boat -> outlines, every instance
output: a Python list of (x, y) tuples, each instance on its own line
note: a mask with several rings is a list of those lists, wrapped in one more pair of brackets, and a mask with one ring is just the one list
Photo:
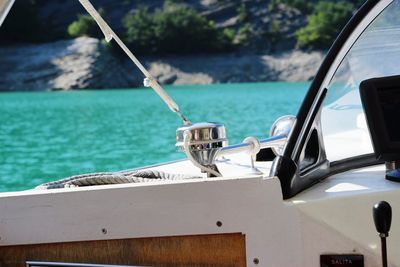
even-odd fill
[[(229, 132), (222, 123), (192, 123), (183, 116), (184, 125), (176, 131), (177, 145), (189, 158), (184, 160), (140, 168), (128, 173), (141, 178), (146, 182), (85, 186), (78, 186), (65, 180), (60, 182), (71, 186), (55, 189), (38, 189), (0, 194), (0, 267), (95, 266), (263, 266), (267, 267), (358, 266), (400, 266), (400, 185), (397, 181), (400, 149), (396, 117), (399, 113), (400, 37), (400, 0), (368, 0), (352, 17), (333, 44), (313, 80), (297, 115), (279, 118), (273, 126), (269, 137), (262, 140), (252, 137), (245, 138), (242, 144), (228, 144)], [(144, 179), (149, 172), (158, 177), (169, 174), (184, 175), (185, 179)], [(169, 98), (163, 96), (174, 112), (180, 111)], [(108, 39), (115, 38), (103, 24), (103, 31)], [(127, 172), (112, 174), (123, 175)]]

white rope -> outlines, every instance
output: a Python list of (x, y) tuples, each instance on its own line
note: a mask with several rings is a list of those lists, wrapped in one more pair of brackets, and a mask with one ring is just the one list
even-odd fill
[(51, 182), (45, 183), (38, 186), (34, 189), (48, 189), (65, 188), (87, 186), (101, 185), (114, 184), (137, 183), (141, 183), (155, 181), (167, 181), (189, 179), (201, 178), (201, 177), (182, 174), (176, 174), (166, 173), (162, 171), (153, 170), (149, 170), (141, 171), (136, 170), (132, 171), (118, 172), (113, 172), (95, 173), (78, 175)]

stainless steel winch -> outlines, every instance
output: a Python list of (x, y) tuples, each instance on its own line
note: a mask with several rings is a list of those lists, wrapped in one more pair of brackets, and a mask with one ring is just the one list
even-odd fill
[(224, 124), (220, 123), (204, 122), (185, 125), (177, 129), (176, 134), (176, 146), (187, 155), (188, 159), (196, 166), (208, 174), (209, 177), (218, 176), (222, 176), (218, 170), (216, 164), (217, 158), (227, 155), (236, 153), (245, 152), (251, 155), (251, 160), (253, 173), (259, 172), (254, 166), (255, 157), (260, 150), (268, 147), (273, 148), (276, 154), (281, 153), (291, 129), (296, 120), (294, 116), (286, 116), (280, 118), (274, 123), (270, 138), (260, 140), (254, 137), (247, 137), (241, 144), (229, 145)]
[(198, 163), (203, 171), (208, 172), (210, 176), (217, 176), (213, 171), (219, 173), (215, 164), (216, 158), (220, 150), (228, 145), (228, 141), (226, 135), (225, 125), (221, 123), (203, 122), (183, 126), (177, 129), (176, 134), (176, 146), (187, 154), (188, 158)]

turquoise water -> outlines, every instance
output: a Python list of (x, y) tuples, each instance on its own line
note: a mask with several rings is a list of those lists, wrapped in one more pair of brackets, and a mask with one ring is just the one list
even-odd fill
[[(66, 92), (0, 93), (0, 191), (11, 191), (28, 189), (44, 182), (82, 173), (105, 171), (115, 171), (184, 158), (184, 155), (175, 149), (175, 129), (181, 125), (180, 119), (149, 89), (129, 90), (79, 91)], [(181, 110), (194, 122), (205, 121), (224, 122), (231, 144), (241, 141), (247, 136), (267, 137), (270, 126), (279, 115), (296, 114), (308, 87), (308, 83), (258, 83), (256, 84), (233, 84), (198, 86), (183, 86), (165, 87), (180, 106)]]

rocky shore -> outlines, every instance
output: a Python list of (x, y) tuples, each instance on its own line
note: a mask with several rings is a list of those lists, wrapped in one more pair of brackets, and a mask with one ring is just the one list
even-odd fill
[[(84, 37), (71, 40), (64, 40), (46, 44), (0, 47), (0, 91), (32, 91), (55, 90), (118, 88), (129, 88), (142, 86), (142, 77), (135, 66), (129, 61), (115, 57), (97, 39)], [(216, 54), (158, 57), (138, 57), (155, 77), (163, 84), (202, 84), (240, 82), (289, 81), (306, 81), (313, 78), (324, 56), (323, 52), (313, 52), (291, 51), (270, 55), (260, 55), (244, 53), (236, 54)]]
[(134, 82), (121, 66), (97, 39), (83, 37), (73, 40), (58, 41), (53, 43), (34, 45), (0, 47), (0, 70), (2, 74), (0, 78), (0, 91), (26, 91), (61, 90), (95, 88), (106, 88), (127, 87), (131, 86)]

